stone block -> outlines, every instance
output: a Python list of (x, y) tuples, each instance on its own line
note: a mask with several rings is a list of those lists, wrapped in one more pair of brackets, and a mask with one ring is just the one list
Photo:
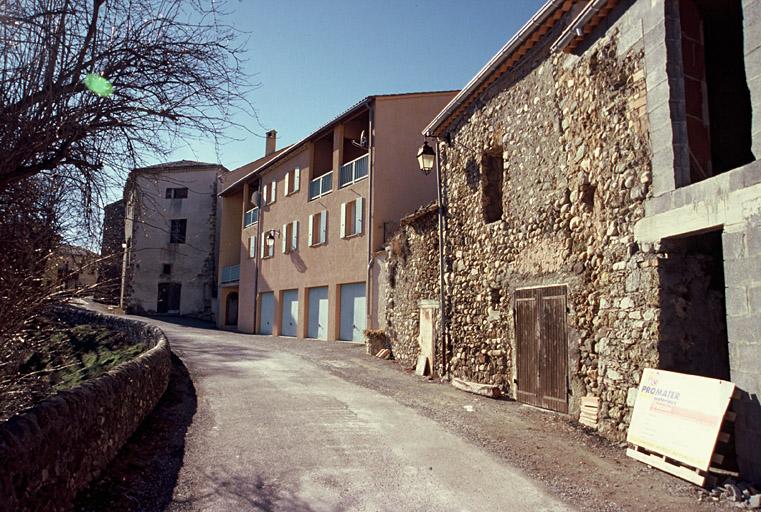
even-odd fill
[(747, 253), (745, 242), (746, 235), (744, 231), (732, 232), (725, 232), (722, 235), (723, 254), (725, 261), (734, 261), (745, 257)]
[[(750, 257), (761, 255), (761, 224), (748, 225), (746, 241), (748, 254)], [(759, 272), (761, 272), (761, 262), (759, 262), (759, 266), (755, 269)], [(761, 274), (757, 274), (757, 280), (761, 281)]]
[(746, 80), (749, 81), (761, 76), (761, 29), (754, 37), (745, 37), (746, 50), (749, 50), (745, 57)]
[(749, 312), (749, 304), (747, 290), (745, 287), (728, 287), (726, 290), (726, 314), (731, 317), (747, 315)]
[(748, 289), (748, 305), (750, 312), (755, 313), (761, 314), (761, 285), (757, 286), (753, 286)]
[[(727, 327), (728, 337), (730, 344), (735, 342), (742, 343), (756, 342), (761, 341), (761, 329), (758, 328), (761, 323), (761, 315), (748, 314), (744, 316), (730, 317), (727, 318)], [(761, 352), (758, 356), (761, 358)], [(759, 359), (759, 363), (761, 363), (761, 359)]]
[[(738, 259), (725, 261), (724, 267), (725, 269), (725, 279), (727, 286), (731, 286), (748, 285), (752, 283), (758, 283), (761, 279), (761, 255), (757, 255)], [(748, 245), (748, 253), (751, 254), (750, 240), (750, 236), (747, 241)]]

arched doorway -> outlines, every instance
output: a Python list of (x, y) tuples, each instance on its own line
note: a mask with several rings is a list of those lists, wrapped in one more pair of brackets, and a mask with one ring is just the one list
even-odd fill
[(227, 295), (226, 302), (226, 308), (225, 325), (237, 325), (238, 321), (238, 292), (232, 292)]

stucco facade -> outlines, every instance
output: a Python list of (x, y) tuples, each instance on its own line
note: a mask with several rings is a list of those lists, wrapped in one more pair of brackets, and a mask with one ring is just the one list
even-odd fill
[[(422, 142), (420, 131), (427, 121), (453, 97), (454, 92), (370, 96), (334, 120), (222, 191), (222, 226), (219, 270), (233, 277), (239, 264), (239, 279), (220, 283), (220, 297), (237, 293), (235, 301), (221, 300), (221, 319), (226, 317), (226, 306), (238, 303), (237, 327), (240, 331), (360, 341), (365, 328), (377, 325), (378, 297), (373, 258), (398, 226), (400, 218), (433, 199), (436, 193), (433, 176), (421, 175), (416, 160), (416, 150)], [(270, 232), (275, 239), (272, 249), (266, 244)], [(230, 233), (239, 233), (237, 247)], [(252, 195), (261, 199), (257, 208), (252, 200)], [(255, 209), (256, 222), (250, 220)]]
[(217, 178), (223, 170), (220, 165), (186, 161), (181, 161), (133, 170), (125, 188), (125, 250), (122, 274), (121, 305), (128, 312), (175, 314), (212, 320), (215, 316), (216, 300), (216, 254)]

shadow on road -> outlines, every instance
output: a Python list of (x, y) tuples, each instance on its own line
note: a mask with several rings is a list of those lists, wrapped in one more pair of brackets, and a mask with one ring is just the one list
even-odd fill
[[(206, 471), (202, 482), (192, 493), (192, 497), (184, 498), (180, 496), (176, 497), (169, 509), (173, 511), (198, 510), (206, 510), (222, 506), (224, 510), (247, 511), (262, 511), (315, 512), (315, 508), (306, 500), (296, 495), (289, 489), (284, 489), (275, 481), (254, 474), (237, 475), (224, 468), (217, 467)], [(344, 506), (338, 506), (331, 509), (337, 512), (345, 510)]]
[[(215, 323), (193, 318), (168, 315), (146, 315), (141, 317), (143, 318), (181, 326), (209, 330), (219, 331)], [(138, 318), (142, 315), (130, 315)]]
[(163, 511), (170, 502), (184, 456), (186, 432), (197, 409), (197, 399), (195, 389), (187, 369), (180, 359), (172, 354), (172, 370), (167, 390), (155, 408), (99, 478), (78, 496), (75, 506), (77, 512), (94, 512), (107, 511), (112, 512)]

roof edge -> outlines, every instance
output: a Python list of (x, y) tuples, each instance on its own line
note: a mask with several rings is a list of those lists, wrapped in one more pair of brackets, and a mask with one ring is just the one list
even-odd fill
[(490, 76), (510, 57), (514, 51), (528, 39), (530, 35), (558, 9), (565, 5), (570, 9), (575, 0), (548, 0), (518, 31), (481, 69), (425, 128), (422, 132), (427, 137), (439, 136), (441, 127), (466, 101), (486, 80)]

